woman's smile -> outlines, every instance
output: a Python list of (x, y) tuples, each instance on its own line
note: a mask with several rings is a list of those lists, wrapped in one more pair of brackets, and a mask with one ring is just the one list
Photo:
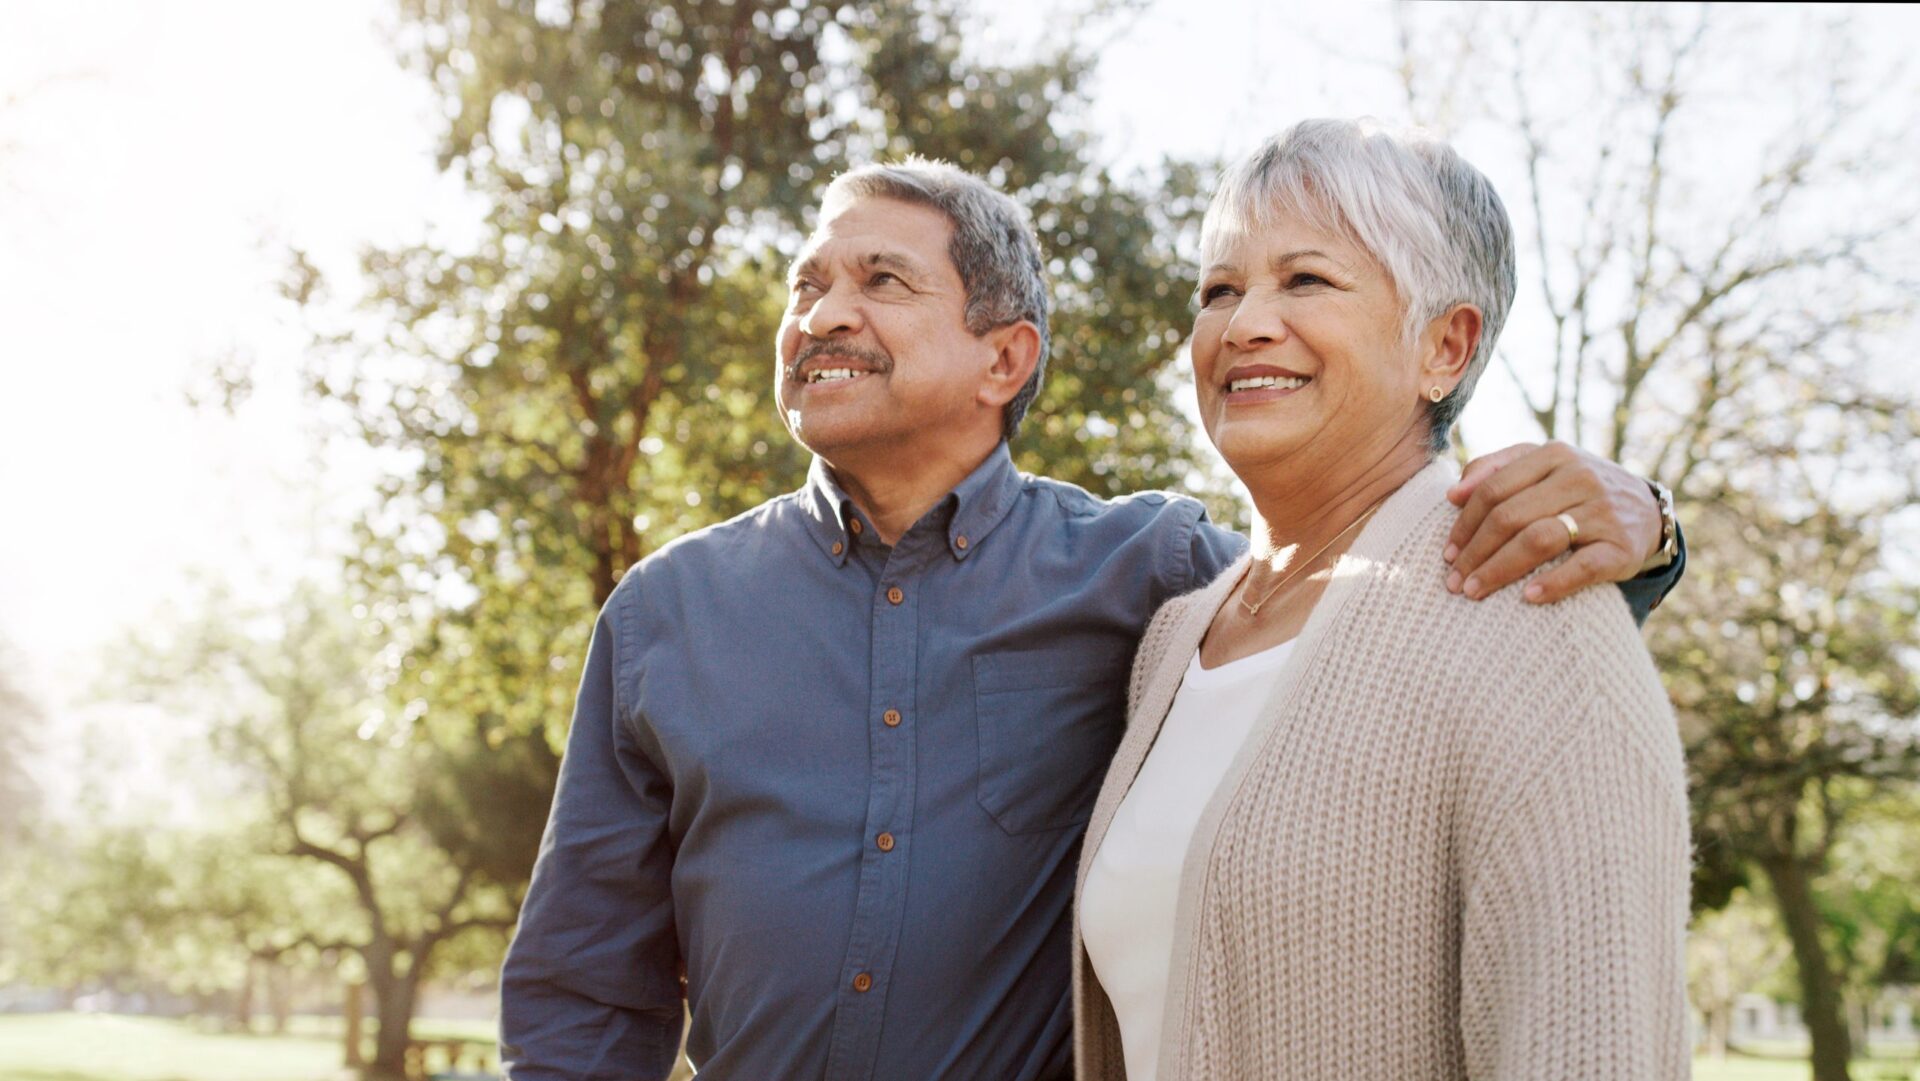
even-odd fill
[(1312, 381), (1311, 377), (1284, 368), (1263, 364), (1235, 365), (1224, 377), (1226, 403), (1229, 408), (1275, 401), (1288, 397), (1306, 388)]

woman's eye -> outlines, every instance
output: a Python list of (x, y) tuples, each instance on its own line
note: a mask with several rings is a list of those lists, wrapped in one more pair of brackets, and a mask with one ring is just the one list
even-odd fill
[(1220, 283), (1204, 286), (1201, 295), (1201, 302), (1203, 307), (1210, 307), (1221, 301), (1237, 295), (1237, 291), (1231, 286)]
[(1302, 272), (1295, 274), (1290, 280), (1290, 285), (1295, 288), (1308, 286), (1329, 284), (1324, 278), (1316, 274)]

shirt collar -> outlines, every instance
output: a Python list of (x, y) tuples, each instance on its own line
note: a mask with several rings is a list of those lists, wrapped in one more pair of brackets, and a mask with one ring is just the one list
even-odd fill
[[(1024, 483), (1018, 471), (1014, 468), (1008, 445), (1003, 441), (929, 513), (937, 521), (944, 521), (946, 547), (956, 560), (964, 560), (1009, 513)], [(813, 458), (802, 500), (810, 532), (823, 552), (838, 565), (843, 566), (855, 540), (854, 531), (871, 529), (822, 458)]]

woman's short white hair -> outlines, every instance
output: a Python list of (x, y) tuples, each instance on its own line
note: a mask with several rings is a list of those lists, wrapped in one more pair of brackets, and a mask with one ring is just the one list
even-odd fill
[(1409, 342), (1429, 323), (1460, 302), (1472, 305), (1482, 313), (1483, 331), (1461, 381), (1441, 402), (1429, 404), (1433, 449), (1445, 450), (1453, 426), (1485, 367), (1516, 293), (1512, 224), (1490, 181), (1444, 142), (1414, 130), (1394, 130), (1367, 120), (1313, 119), (1301, 121), (1272, 138), (1228, 170), (1209, 206), (1202, 229), (1202, 252), (1210, 262), (1227, 243), (1284, 215), (1298, 218), (1313, 228), (1346, 237), (1368, 251), (1391, 277), (1403, 309), (1403, 333)]

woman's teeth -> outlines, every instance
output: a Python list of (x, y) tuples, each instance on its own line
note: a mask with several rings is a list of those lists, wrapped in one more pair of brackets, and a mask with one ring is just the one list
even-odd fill
[(1296, 389), (1306, 386), (1310, 379), (1303, 377), (1262, 376), (1231, 380), (1228, 386), (1229, 393), (1247, 390), (1275, 388), (1284, 389)]

